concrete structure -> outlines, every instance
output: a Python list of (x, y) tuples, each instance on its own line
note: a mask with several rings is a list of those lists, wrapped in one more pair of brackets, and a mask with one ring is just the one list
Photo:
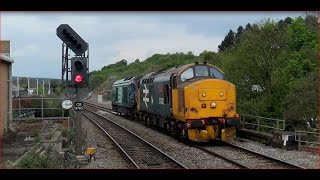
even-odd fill
[(14, 63), (14, 61), (10, 56), (10, 41), (1, 41), (0, 46), (0, 134), (2, 135), (3, 133), (8, 131), (8, 128), (12, 130), (12, 63)]

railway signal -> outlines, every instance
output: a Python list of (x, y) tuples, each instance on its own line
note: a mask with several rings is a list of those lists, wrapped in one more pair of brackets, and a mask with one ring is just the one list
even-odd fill
[(87, 87), (88, 85), (88, 79), (87, 58), (85, 57), (74, 57), (72, 58), (71, 59), (71, 85), (75, 87)]
[(83, 55), (86, 50), (87, 50), (88, 46), (86, 42), (67, 24), (61, 24), (57, 29), (57, 35), (72, 51), (78, 56), (79, 56)]
[[(84, 41), (68, 24), (60, 24), (56, 30), (57, 36), (63, 41), (62, 48), (62, 73), (61, 80), (63, 84), (76, 89), (76, 98), (75, 103), (76, 107), (76, 111), (74, 119), (75, 121), (75, 126), (74, 126), (76, 133), (75, 150), (77, 155), (83, 154), (82, 149), (83, 144), (82, 121), (82, 106), (78, 106), (82, 103), (82, 89), (88, 87), (89, 77), (89, 44)], [(75, 53), (75, 57), (69, 59), (68, 49), (70, 49)], [(65, 75), (66, 77), (65, 82), (64, 79)], [(71, 73), (71, 79), (69, 74)], [(71, 68), (70, 65), (70, 60), (71, 62)]]

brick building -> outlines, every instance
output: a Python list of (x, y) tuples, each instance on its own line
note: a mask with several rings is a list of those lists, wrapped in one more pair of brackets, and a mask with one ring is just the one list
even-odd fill
[(8, 131), (8, 128), (12, 129), (12, 63), (14, 63), (14, 61), (10, 56), (10, 41), (1, 41), (0, 44), (0, 130), (1, 130), (0, 134), (2, 135), (3, 133)]

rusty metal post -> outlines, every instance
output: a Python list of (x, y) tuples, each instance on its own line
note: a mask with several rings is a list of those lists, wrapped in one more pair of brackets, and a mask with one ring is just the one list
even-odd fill
[(21, 116), (21, 107), (20, 96), (19, 99), (19, 119)]
[(42, 96), (41, 100), (42, 98), (42, 102), (41, 111), (42, 109), (41, 114), (42, 119), (43, 117), (44, 112), (43, 114), (43, 112), (44, 108), (43, 110), (44, 102), (44, 98)]
[[(76, 111), (75, 119), (75, 130), (76, 134), (75, 147), (76, 155), (81, 155), (83, 154), (82, 151), (83, 138), (82, 125), (82, 111)], [(76, 87), (76, 102), (81, 102), (82, 98), (81, 99), (82, 93), (82, 88)]]

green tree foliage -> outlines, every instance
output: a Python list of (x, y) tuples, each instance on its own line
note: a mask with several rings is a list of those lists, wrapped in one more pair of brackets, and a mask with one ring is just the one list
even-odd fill
[(318, 67), (318, 59), (317, 55), (318, 51), (318, 31), (315, 27), (317, 23), (317, 19), (315, 15), (310, 14), (304, 19), (300, 17), (296, 19), (288, 26), (287, 31), (289, 37), (288, 46), (292, 52), (288, 57), (288, 62), (285, 70), (288, 80), (286, 86), (289, 90), (285, 100), (286, 109), (284, 112), (284, 118), (294, 124), (303, 124), (302, 119), (308, 120), (308, 118), (315, 118), (318, 114), (318, 79), (317, 75)]
[[(241, 38), (241, 42), (236, 46), (238, 47), (224, 54), (228, 60), (225, 61), (224, 66), (228, 78), (236, 84), (239, 91), (239, 102), (250, 101), (257, 101), (254, 99), (261, 99), (268, 104), (261, 104), (257, 107), (256, 103), (260, 102), (251, 103), (253, 107), (247, 107), (250, 109), (255, 109), (256, 114), (262, 115), (261, 113), (265, 112), (276, 111), (278, 105), (273, 102), (273, 98), (281, 98), (279, 97), (270, 96), (270, 94), (279, 93), (280, 89), (278, 89), (277, 82), (281, 81), (278, 75), (282, 73), (280, 67), (284, 65), (283, 61), (283, 57), (286, 53), (286, 37), (285, 32), (278, 29), (276, 23), (268, 21), (259, 26), (259, 27), (243, 33)], [(261, 87), (263, 91), (258, 93), (252, 91), (253, 84)], [(276, 112), (274, 113), (278, 114), (281, 112)], [(266, 116), (270, 114), (262, 114)]]
[(319, 75), (315, 72), (310, 72), (305, 76), (297, 80), (292, 84), (289, 92), (286, 96), (285, 101), (285, 106), (287, 107), (284, 112), (284, 116), (287, 121), (288, 122), (296, 125), (303, 125), (302, 119), (314, 118), (317, 117), (318, 113), (318, 81), (317, 76)]
[[(236, 85), (238, 98), (238, 110), (242, 113), (279, 118), (284, 118), (289, 122), (296, 124), (303, 124), (303, 119), (317, 116), (318, 105), (317, 98), (318, 93), (317, 78), (317, 63), (318, 33), (315, 27), (316, 22), (316, 18), (310, 15), (305, 18), (300, 17), (293, 19), (289, 17), (278, 22), (267, 20), (259, 24), (247, 25), (234, 47), (218, 53), (222, 55), (222, 68), (225, 72), (228, 79)], [(252, 91), (253, 85), (258, 85), (262, 89), (259, 91)]]

